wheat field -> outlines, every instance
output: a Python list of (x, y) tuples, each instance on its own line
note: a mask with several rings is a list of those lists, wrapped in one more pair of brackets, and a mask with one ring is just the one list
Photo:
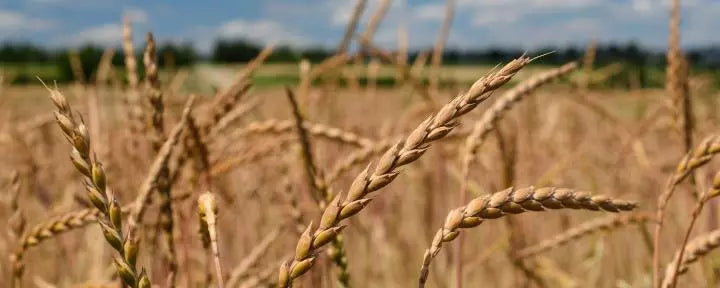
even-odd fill
[[(134, 47), (132, 39), (141, 35), (126, 18), (123, 29), (125, 68), (111, 66), (112, 50), (98, 64), (93, 80), (58, 85), (51, 79), (38, 79), (34, 85), (0, 85), (0, 230), (5, 231), (0, 239), (0, 284), (4, 287), (445, 287), (714, 287), (720, 283), (720, 258), (712, 251), (720, 245), (720, 228), (715, 197), (720, 195), (720, 166), (713, 158), (720, 150), (720, 97), (705, 75), (693, 73), (679, 45), (679, 6), (675, 0), (671, 20), (664, 88), (607, 87), (602, 84), (623, 69), (594, 68), (595, 45), (589, 44), (583, 57), (557, 67), (541, 64), (546, 55), (522, 55), (493, 67), (443, 68), (441, 58), (453, 13), (451, 0), (434, 50), (411, 64), (404, 50), (390, 51), (373, 45), (373, 35), (390, 1), (384, 1), (364, 26), (351, 19), (337, 54), (319, 63), (302, 62), (277, 68), (263, 62), (275, 49), (270, 44), (247, 65), (216, 70), (206, 67), (160, 71), (154, 38), (149, 32), (142, 47)], [(287, 72), (298, 76), (298, 83), (286, 86), (255, 86), (260, 70), (267, 78)], [(397, 79), (393, 85), (378, 85), (379, 73)], [(78, 59), (70, 55), (76, 75), (84, 74)], [(359, 0), (354, 13), (361, 13), (365, 1)]]

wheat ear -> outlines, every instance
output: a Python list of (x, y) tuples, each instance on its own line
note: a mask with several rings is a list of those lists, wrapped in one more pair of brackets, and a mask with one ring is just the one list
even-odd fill
[[(302, 124), (303, 129), (310, 135), (316, 137), (323, 138), (331, 141), (358, 147), (367, 147), (374, 145), (375, 141), (352, 132), (335, 127), (320, 123), (316, 123), (305, 120)], [(266, 134), (277, 135), (291, 133), (295, 127), (295, 122), (292, 120), (284, 120), (270, 119), (258, 122), (252, 122), (242, 128), (233, 131), (228, 137), (228, 144), (236, 142), (233, 139), (241, 139), (249, 136)]]
[[(19, 199), (21, 191), (21, 184), (19, 174), (17, 171), (13, 171), (10, 177), (10, 189), (9, 193), (10, 197), (8, 207), (11, 212), (8, 222), (9, 229), (8, 233), (15, 242), (20, 243), (24, 242), (21, 238), (25, 230), (26, 220), (19, 204)], [(11, 255), (10, 260), (12, 267), (12, 282), (11, 287), (20, 287), (21, 282), (24, 269), (24, 265), (22, 261), (23, 248), (18, 249)]]
[(714, 177), (711, 189), (705, 191), (697, 203), (692, 213), (691, 220), (687, 228), (683, 241), (675, 258), (668, 266), (666, 270), (666, 274), (661, 286), (664, 288), (675, 288), (680, 267), (680, 259), (683, 259), (685, 248), (688, 242), (693, 229), (698, 218), (705, 204), (711, 199), (720, 195), (720, 171)]
[(249, 90), (251, 86), (251, 78), (257, 70), (272, 53), (275, 45), (269, 44), (252, 60), (249, 62), (241, 72), (237, 74), (236, 78), (231, 85), (219, 92), (214, 98), (210, 117), (203, 124), (201, 130), (203, 134), (206, 134), (212, 130), (213, 126), (222, 121), (233, 108)]
[(614, 230), (632, 224), (640, 224), (654, 221), (653, 216), (643, 213), (632, 213), (634, 214), (615, 215), (611, 215), (583, 223), (566, 231), (534, 245), (522, 249), (517, 253), (516, 257), (520, 259), (529, 258), (559, 247), (581, 238), (585, 237), (597, 232)]
[(593, 70), (593, 66), (596, 59), (597, 49), (597, 42), (593, 40), (587, 45), (582, 64), (583, 74), (579, 85), (582, 90), (585, 91), (588, 89), (590, 83), (591, 77)]
[[(146, 48), (144, 54), (143, 61), (145, 69), (146, 83), (146, 96), (149, 103), (152, 108), (151, 121), (151, 144), (155, 153), (158, 154), (166, 140), (164, 125), (164, 110), (163, 93), (160, 86), (158, 71), (156, 51), (156, 47), (153, 35), (149, 32), (146, 37)], [(161, 212), (160, 219), (160, 225), (162, 229), (167, 251), (166, 250), (165, 256), (169, 269), (169, 287), (175, 287), (178, 266), (173, 233), (174, 228), (173, 211), (171, 196), (171, 183), (169, 180), (169, 169), (168, 165), (162, 165), (157, 177), (155, 190), (156, 189), (161, 198), (160, 208)]]
[(114, 261), (118, 273), (126, 285), (135, 288), (144, 288), (152, 286), (143, 268), (138, 274), (136, 263), (138, 248), (134, 233), (130, 232), (124, 236), (122, 228), (121, 207), (118, 201), (107, 187), (106, 175), (101, 163), (95, 157), (91, 157), (91, 144), (87, 127), (84, 123), (76, 121), (66, 98), (56, 89), (51, 89), (46, 86), (51, 99), (57, 110), (55, 114), (58, 124), (68, 141), (72, 145), (71, 160), (75, 167), (84, 177), (85, 186), (90, 200), (101, 213), (102, 217), (97, 220), (107, 241), (118, 253), (120, 257), (116, 257)]
[(430, 264), (440, 251), (444, 242), (449, 242), (457, 238), (461, 229), (476, 227), (487, 219), (494, 219), (502, 217), (508, 214), (518, 214), (530, 211), (543, 211), (547, 209), (579, 209), (597, 211), (602, 210), (610, 212), (628, 211), (635, 208), (636, 204), (628, 201), (612, 199), (605, 196), (592, 196), (586, 192), (577, 192), (571, 189), (556, 188), (552, 187), (540, 188), (529, 187), (521, 189), (510, 188), (490, 195), (481, 196), (472, 200), (465, 206), (452, 210), (448, 215), (442, 228), (435, 234), (430, 247), (425, 253), (419, 279), (419, 287), (424, 287), (427, 280)]
[[(292, 91), (288, 88), (286, 90), (295, 122), (295, 126), (302, 149), (303, 159), (306, 172), (307, 180), (310, 184), (310, 189), (315, 192), (313, 195), (319, 210), (323, 210), (326, 206), (327, 201), (332, 200), (332, 195), (315, 163), (309, 136), (303, 125), (305, 121), (296, 99)], [(332, 248), (329, 252), (330, 259), (337, 265), (340, 270), (337, 280), (340, 287), (350, 287), (350, 277), (347, 258), (341, 238), (338, 236), (331, 241)]]
[(442, 63), (442, 59), (445, 46), (450, 30), (453, 18), (454, 18), (455, 0), (446, 0), (446, 4), (444, 18), (433, 49), (431, 60), (431, 64), (432, 64), (429, 75), (429, 89), (434, 93), (438, 93), (440, 78), (440, 70)]
[(706, 138), (691, 151), (690, 151), (681, 159), (672, 175), (668, 179), (662, 193), (658, 198), (658, 202), (656, 210), (656, 220), (658, 223), (654, 231), (653, 252), (653, 278), (655, 285), (660, 285), (659, 273), (660, 261), (660, 238), (664, 221), (663, 217), (668, 204), (678, 185), (696, 169), (706, 164), (718, 153), (720, 153), (720, 136), (713, 135)]
[(458, 96), (439, 110), (437, 114), (429, 117), (418, 126), (406, 139), (399, 141), (382, 156), (371, 173), (369, 166), (355, 178), (342, 202), (341, 194), (337, 194), (335, 198), (324, 210), (317, 230), (313, 233), (313, 227), (312, 222), (300, 237), (297, 245), (294, 259), (280, 266), (278, 287), (291, 287), (294, 279), (303, 275), (313, 266), (318, 250), (333, 240), (342, 230), (341, 221), (358, 213), (370, 202), (371, 198), (366, 198), (369, 193), (379, 190), (392, 182), (399, 173), (398, 168), (416, 161), (427, 151), (433, 142), (444, 137), (458, 125), (458, 118), (474, 109), (479, 104), (490, 97), (493, 91), (506, 83), (521, 69), (532, 61), (524, 55), (512, 61), (499, 70), (483, 77), (473, 84), (467, 92)]
[(677, 264), (678, 270), (674, 277), (676, 278), (686, 273), (692, 263), (696, 262), (703, 256), (709, 253), (720, 246), (720, 230), (714, 230), (706, 234), (696, 237), (687, 244), (682, 261), (679, 261), (678, 252), (672, 261), (668, 268), (675, 267)]
[[(205, 242), (210, 244), (215, 266), (217, 282), (217, 286), (220, 288), (224, 288), (224, 276), (220, 258), (219, 247), (218, 247), (216, 223), (218, 210), (215, 197), (210, 191), (206, 191), (198, 198), (198, 211), (200, 219), (203, 224), (203, 228), (207, 231), (206, 237), (208, 237)], [(205, 231), (203, 231), (203, 235), (205, 235)]]
[(366, 6), (367, 0), (356, 0), (356, 3), (353, 9), (352, 15), (347, 25), (342, 39), (337, 49), (336, 54), (345, 54), (349, 48), (351, 40), (354, 35), (357, 28), (358, 23)]
[(128, 221), (129, 230), (134, 231), (137, 227), (144, 214), (147, 203), (153, 190), (157, 187), (160, 174), (169, 164), (171, 153), (174, 147), (178, 144), (180, 137), (190, 118), (191, 109), (195, 99), (192, 95), (186, 103), (181, 118), (180, 122), (175, 125), (169, 134), (166, 140), (160, 148), (155, 157), (147, 175), (139, 187), (137, 196), (134, 200)]
[(243, 152), (238, 155), (230, 157), (226, 159), (219, 160), (212, 164), (210, 170), (210, 175), (214, 176), (223, 174), (232, 170), (241, 164), (252, 162), (256, 161), (265, 157), (276, 155), (280, 151), (297, 142), (294, 138), (284, 138), (278, 138), (268, 145), (257, 147), (257, 150), (251, 150), (247, 152)]
[(139, 102), (138, 89), (137, 62), (134, 53), (132, 27), (129, 16), (124, 16), (122, 29), (123, 39), (122, 43), (124, 55), (124, 61), (126, 69), (128, 85), (128, 89), (123, 100), (127, 110), (127, 115), (130, 122), (129, 127), (130, 139), (133, 150), (139, 146), (137, 137), (141, 134), (143, 127), (143, 112)]

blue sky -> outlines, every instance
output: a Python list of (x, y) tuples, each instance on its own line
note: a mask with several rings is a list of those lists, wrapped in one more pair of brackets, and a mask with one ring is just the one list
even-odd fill
[[(355, 1), (351, 0), (249, 0), (223, 1), (172, 0), (154, 1), (79, 0), (0, 0), (0, 40), (26, 40), (53, 47), (75, 46), (89, 42), (104, 45), (118, 45), (121, 35), (121, 15), (129, 15), (134, 23), (137, 44), (142, 41), (141, 33), (152, 30), (161, 41), (191, 41), (200, 51), (208, 51), (218, 37), (245, 37), (261, 42), (277, 42), (303, 46), (321, 45), (331, 47), (338, 43)], [(661, 49), (666, 46), (669, 0), (457, 0), (456, 14), (448, 47), (471, 48), (494, 46), (507, 46), (530, 49), (546, 45), (583, 44), (594, 38), (602, 42), (623, 42), (634, 40), (645, 46)], [(375, 37), (376, 42), (387, 47), (395, 47), (398, 28), (403, 22), (407, 25), (409, 44), (415, 48), (428, 47), (433, 43), (444, 12), (445, 0), (394, 0), (393, 5)], [(720, 0), (683, 0), (682, 44), (686, 47), (720, 44)], [(364, 15), (364, 22), (380, 0), (368, 0), (369, 4)]]

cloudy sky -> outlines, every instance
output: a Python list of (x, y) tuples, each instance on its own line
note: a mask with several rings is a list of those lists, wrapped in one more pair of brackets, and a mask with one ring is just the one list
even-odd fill
[[(116, 45), (121, 39), (121, 15), (128, 15), (132, 18), (136, 32), (153, 31), (161, 41), (192, 41), (200, 51), (208, 51), (215, 39), (222, 37), (245, 37), (261, 42), (278, 42), (304, 46), (321, 45), (332, 47), (339, 41), (355, 0), (244, 0), (222, 1), (170, 0), (155, 1), (83, 0), (0, 0), (0, 40), (26, 40), (53, 47), (78, 45), (89, 42), (105, 45)], [(545, 45), (585, 44), (589, 39), (622, 42), (634, 40), (645, 46), (662, 49), (666, 43), (669, 0), (457, 0), (456, 16), (449, 41), (450, 47), (469, 48), (496, 46), (509, 46), (529, 49)], [(444, 13), (445, 0), (396, 0), (376, 35), (375, 41), (385, 46), (394, 46), (399, 24), (407, 23), (410, 47), (427, 47), (433, 42)], [(683, 0), (682, 46), (691, 47), (720, 43), (720, 0)], [(369, 0), (365, 20), (380, 0)], [(136, 37), (139, 44), (142, 37)]]

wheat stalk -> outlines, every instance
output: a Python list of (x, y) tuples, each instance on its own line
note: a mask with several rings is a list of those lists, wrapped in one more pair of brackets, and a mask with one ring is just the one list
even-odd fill
[(57, 88), (51, 89), (46, 86), (51, 99), (57, 110), (55, 114), (58, 125), (72, 146), (71, 159), (75, 167), (84, 177), (85, 186), (89, 199), (101, 213), (102, 217), (98, 222), (108, 243), (118, 252), (119, 256), (114, 260), (117, 271), (125, 284), (134, 288), (149, 288), (151, 284), (143, 268), (139, 274), (136, 265), (137, 253), (138, 249), (135, 234), (130, 231), (127, 235), (123, 233), (120, 206), (119, 202), (107, 187), (106, 175), (99, 160), (91, 156), (91, 146), (87, 128), (83, 122), (78, 123), (75, 119), (67, 100)]
[(520, 259), (532, 257), (537, 255), (559, 247), (581, 238), (585, 237), (598, 232), (614, 230), (632, 224), (640, 224), (655, 221), (651, 215), (643, 213), (632, 213), (634, 214), (612, 215), (592, 220), (571, 228), (561, 233), (534, 245), (524, 248), (517, 252), (516, 258)]
[(458, 96), (439, 110), (437, 114), (429, 117), (424, 121), (405, 139), (399, 141), (382, 156), (371, 173), (369, 166), (357, 176), (347, 192), (345, 199), (341, 202), (341, 194), (337, 195), (324, 211), (316, 231), (312, 233), (312, 222), (299, 239), (294, 259), (281, 265), (278, 287), (291, 287), (293, 280), (305, 274), (313, 265), (316, 258), (315, 253), (335, 238), (342, 230), (341, 221), (359, 212), (369, 203), (370, 199), (365, 197), (370, 193), (378, 190), (391, 183), (399, 173), (398, 168), (413, 162), (420, 158), (429, 148), (433, 142), (444, 137), (458, 125), (458, 118), (474, 109), (480, 103), (490, 97), (493, 91), (509, 81), (517, 72), (531, 62), (530, 58), (523, 56), (512, 61), (499, 70), (483, 77), (473, 84), (467, 92)]
[(220, 258), (219, 247), (218, 247), (216, 223), (218, 210), (214, 195), (209, 191), (207, 191), (198, 197), (198, 214), (202, 223), (203, 235), (207, 235), (203, 243), (209, 243), (214, 261), (216, 273), (217, 284), (219, 288), (224, 288), (224, 276)]
[(419, 287), (424, 287), (427, 280), (430, 264), (440, 251), (444, 242), (449, 242), (457, 238), (461, 229), (476, 227), (486, 219), (494, 219), (502, 217), (508, 214), (518, 214), (530, 211), (543, 211), (547, 209), (579, 209), (597, 211), (602, 210), (610, 212), (628, 211), (634, 209), (636, 205), (628, 201), (612, 199), (605, 196), (592, 196), (586, 192), (577, 192), (571, 189), (556, 188), (552, 187), (540, 188), (529, 187), (521, 189), (510, 188), (490, 195), (481, 196), (472, 200), (465, 206), (452, 210), (448, 215), (442, 228), (435, 234), (430, 247), (425, 253), (419, 279)]

